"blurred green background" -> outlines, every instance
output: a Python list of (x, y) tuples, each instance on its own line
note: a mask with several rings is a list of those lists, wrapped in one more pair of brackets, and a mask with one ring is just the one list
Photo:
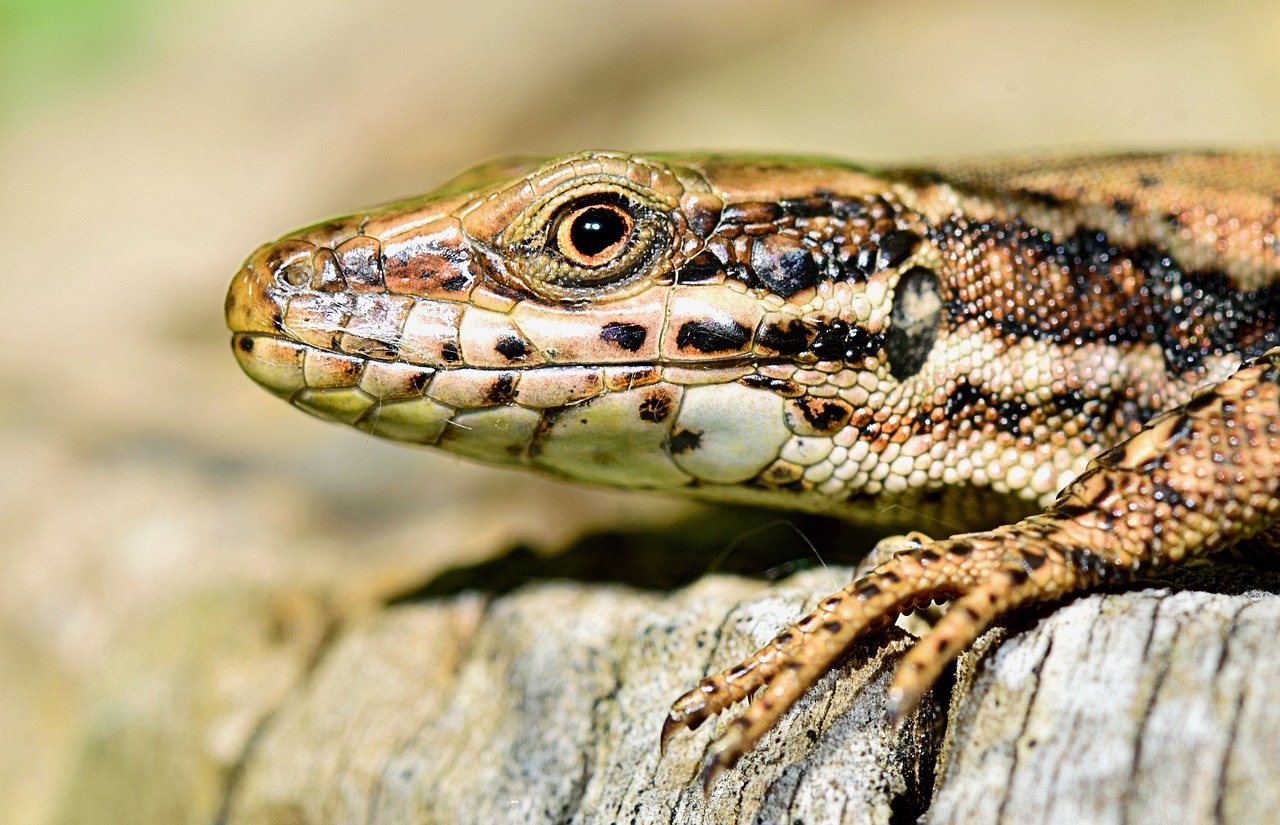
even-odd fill
[[(663, 500), (583, 490), (392, 447), (307, 418), (251, 386), (231, 359), (220, 313), (225, 282), (245, 255), (261, 241), (333, 213), (423, 190), (480, 159), (513, 152), (555, 154), (591, 147), (641, 150), (754, 149), (830, 154), (875, 162), (1065, 149), (1275, 146), (1280, 132), (1280, 6), (1274, 2), (769, 2), (365, 2), (0, 0), (0, 548), (0, 823), (66, 822), (104, 754), (92, 747), (140, 720), (104, 711), (106, 687), (171, 608), (210, 593), (321, 591), (336, 605), (361, 604), (452, 565), (483, 561), (517, 540), (550, 549), (591, 528), (626, 526), (689, 512)], [(214, 766), (230, 764), (252, 728), (245, 720), (215, 719), (200, 746)]]

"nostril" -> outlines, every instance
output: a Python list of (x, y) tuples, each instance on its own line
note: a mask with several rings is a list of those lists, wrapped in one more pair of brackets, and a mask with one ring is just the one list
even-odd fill
[(305, 286), (311, 282), (313, 274), (313, 269), (310, 257), (290, 262), (278, 268), (274, 274), (279, 285), (297, 288)]
[(292, 291), (305, 287), (312, 283), (316, 268), (317, 247), (309, 242), (296, 239), (285, 239), (263, 250), (262, 261), (277, 286)]

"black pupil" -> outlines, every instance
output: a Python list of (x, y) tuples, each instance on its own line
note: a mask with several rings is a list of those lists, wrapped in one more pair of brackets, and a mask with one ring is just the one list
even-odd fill
[(575, 217), (570, 229), (570, 239), (575, 250), (580, 254), (587, 257), (595, 256), (624, 239), (628, 231), (627, 223), (617, 210), (605, 207), (590, 207)]

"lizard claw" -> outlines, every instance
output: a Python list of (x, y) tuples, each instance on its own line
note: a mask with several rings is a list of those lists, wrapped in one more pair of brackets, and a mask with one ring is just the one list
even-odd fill
[(695, 705), (699, 691), (695, 689), (681, 697), (674, 704), (663, 724), (660, 736), (660, 754), (665, 754), (667, 745), (673, 736), (682, 729), (696, 730), (710, 714), (698, 714), (704, 705)]
[(700, 774), (702, 790), (705, 798), (710, 797), (712, 789), (716, 781), (726, 768), (731, 766), (722, 765), (715, 753), (709, 753), (705, 759)]

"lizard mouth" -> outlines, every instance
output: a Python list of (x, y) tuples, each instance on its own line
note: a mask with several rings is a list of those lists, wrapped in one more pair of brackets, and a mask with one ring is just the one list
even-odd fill
[[(377, 417), (387, 426), (398, 409), (432, 410), (432, 418), (452, 419), (457, 412), (514, 406), (541, 413), (582, 404), (604, 394), (630, 391), (661, 385), (685, 387), (744, 382), (753, 386), (769, 380), (759, 373), (780, 361), (746, 356), (702, 360), (697, 362), (515, 365), (503, 368), (465, 365), (429, 366), (402, 360), (381, 360), (304, 343), (287, 336), (257, 332), (235, 332), (231, 346), (243, 371), (266, 390), (320, 417), (369, 429)], [(399, 440), (422, 441), (417, 432)], [(376, 434), (397, 438), (385, 428)]]
[[(701, 483), (739, 483), (761, 471), (791, 435), (784, 423), (782, 396), (762, 390), (751, 378), (761, 378), (759, 359), (723, 359), (693, 364), (549, 365), (510, 369), (458, 367), (441, 369), (398, 361), (382, 361), (331, 351), (274, 334), (237, 332), (231, 342), (242, 369), (259, 384), (308, 413), (394, 440), (437, 447), (492, 463), (532, 465), (552, 473), (580, 477), (586, 472), (605, 485), (663, 489)], [(744, 429), (761, 437), (739, 439)]]
[(291, 337), (257, 332), (234, 332), (231, 345), (243, 371), (267, 390), (296, 403), (301, 394), (318, 398), (356, 390), (368, 398), (368, 405), (429, 396), (461, 408), (489, 407), (515, 403), (533, 409), (546, 409), (580, 403), (604, 392), (631, 389), (661, 382), (693, 386), (765, 378), (759, 372), (785, 363), (780, 359), (740, 356), (681, 362), (536, 364), (499, 367), (462, 364), (428, 365), (405, 360), (376, 359), (301, 342)]

